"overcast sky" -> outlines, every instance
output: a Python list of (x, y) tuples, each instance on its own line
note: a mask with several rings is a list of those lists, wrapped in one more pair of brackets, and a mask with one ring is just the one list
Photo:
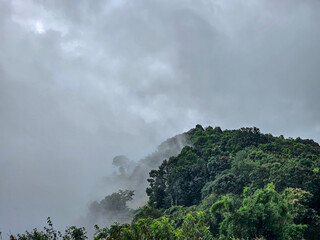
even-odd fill
[(91, 200), (105, 195), (109, 188), (102, 184), (102, 178), (112, 171), (111, 162), (115, 155), (122, 154), (136, 160), (155, 150), (157, 145), (166, 139), (194, 127), (197, 123), (231, 129), (247, 126), (257, 126), (264, 132), (291, 137), (311, 138), (320, 142), (320, 0), (314, 0), (189, 0), (128, 0), (64, 1), (0, 0), (0, 232), (16, 232), (43, 226), (47, 216), (51, 216), (55, 225), (62, 226), (73, 224), (78, 217), (85, 214), (86, 204)]

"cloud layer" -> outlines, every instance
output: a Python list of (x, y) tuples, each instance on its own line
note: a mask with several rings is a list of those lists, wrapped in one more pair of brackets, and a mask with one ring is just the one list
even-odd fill
[(226, 128), (236, 128), (244, 126), (257, 126), (264, 132), (294, 137), (311, 138), (320, 141), (320, 113), (318, 105), (320, 101), (320, 27), (320, 3), (316, 0), (305, 1), (247, 0), (221, 1), (216, 0), (186, 1), (113, 0), (105, 1), (10, 1), (0, 0), (0, 7), (0, 224), (0, 231), (13, 232), (43, 225), (47, 216), (62, 227), (81, 215), (88, 201), (106, 195), (108, 188), (99, 183), (104, 176), (112, 171), (111, 165), (114, 155), (124, 154), (131, 159), (139, 159), (153, 151), (161, 141), (187, 130), (198, 123)]

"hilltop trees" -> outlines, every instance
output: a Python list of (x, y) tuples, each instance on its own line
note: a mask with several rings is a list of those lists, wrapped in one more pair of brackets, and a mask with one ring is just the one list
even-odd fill
[[(222, 208), (218, 211), (216, 216), (206, 220), (210, 227), (211, 232), (217, 237), (229, 239), (233, 236), (245, 238), (263, 237), (267, 239), (299, 239), (303, 238), (312, 239), (320, 235), (319, 220), (320, 198), (320, 146), (312, 140), (292, 139), (286, 139), (282, 136), (274, 137), (270, 134), (262, 134), (258, 128), (242, 128), (238, 130), (228, 130), (222, 131), (219, 127), (215, 128), (209, 127), (205, 129), (198, 125), (187, 133), (192, 142), (192, 147), (186, 146), (177, 157), (173, 157), (163, 163), (158, 170), (151, 171), (149, 180), (150, 186), (147, 190), (150, 206), (161, 210), (170, 209), (175, 206), (181, 206), (187, 209), (201, 206), (203, 201), (212, 195), (219, 199), (215, 204), (224, 202), (229, 208), (232, 201), (238, 204), (233, 206), (233, 212), (221, 212)], [(305, 209), (298, 214), (292, 212), (292, 208), (284, 194), (292, 191), (308, 194), (308, 201), (301, 201), (300, 207)], [(245, 189), (250, 189), (253, 195), (241, 195)]]

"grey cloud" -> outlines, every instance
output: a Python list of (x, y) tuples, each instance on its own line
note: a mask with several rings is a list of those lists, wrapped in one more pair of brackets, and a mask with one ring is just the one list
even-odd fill
[(0, 5), (0, 168), (1, 207), (0, 226), (2, 231), (21, 231), (26, 228), (41, 227), (48, 214), (63, 227), (85, 212), (87, 202), (108, 193), (109, 189), (102, 181), (103, 177), (112, 172), (112, 158), (122, 153), (132, 159), (139, 159), (151, 152), (163, 140), (187, 130), (199, 123), (206, 125), (219, 125), (223, 128), (236, 128), (244, 126), (258, 126), (264, 132), (295, 137), (312, 138), (319, 142), (320, 127), (319, 94), (320, 57), (319, 1), (208, 1), (149, 1), (145, 0), (137, 1), (2, 1)]

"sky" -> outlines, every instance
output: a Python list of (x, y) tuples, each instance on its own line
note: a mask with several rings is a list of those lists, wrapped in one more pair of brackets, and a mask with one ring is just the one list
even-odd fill
[(320, 143), (320, 1), (316, 0), (196, 0), (128, 0), (64, 1), (0, 0), (0, 231), (16, 233), (44, 225), (49, 215), (57, 227), (75, 224), (77, 218), (85, 215), (88, 202), (106, 195), (110, 186), (102, 180), (112, 172), (112, 158), (117, 155), (124, 155), (136, 161), (153, 152), (162, 141), (188, 130), (197, 124), (217, 126), (227, 129), (256, 126), (263, 132), (277, 136), (309, 138)]

